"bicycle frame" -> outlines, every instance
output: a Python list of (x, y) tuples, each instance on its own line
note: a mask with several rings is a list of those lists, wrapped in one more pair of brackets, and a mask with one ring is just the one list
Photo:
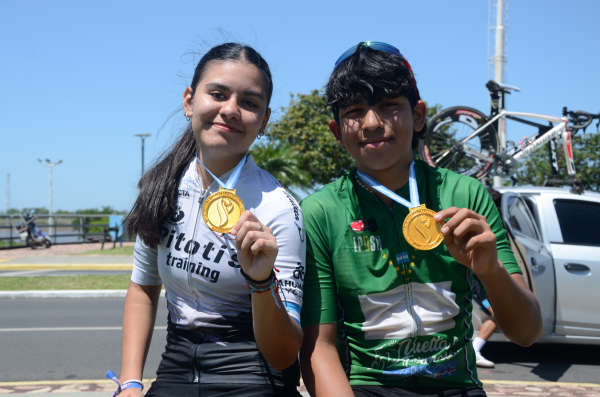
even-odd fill
[[(516, 160), (520, 160), (551, 140), (559, 136), (562, 137), (568, 175), (574, 177), (576, 172), (573, 157), (570, 134), (568, 125), (569, 123), (566, 117), (563, 118), (538, 114), (507, 111), (502, 109), (493, 117), (467, 137), (456, 143), (462, 146), (462, 150), (477, 158), (490, 163), (494, 163), (494, 154), (487, 157), (469, 148), (465, 143), (476, 136), (488, 127), (498, 121), (501, 128), (503, 128), (506, 122), (506, 118), (524, 117), (548, 121), (552, 123), (558, 124), (539, 136), (524, 147), (516, 150), (512, 157)], [(528, 124), (525, 120), (513, 119), (519, 122)], [(507, 148), (499, 148), (501, 153), (505, 152)]]

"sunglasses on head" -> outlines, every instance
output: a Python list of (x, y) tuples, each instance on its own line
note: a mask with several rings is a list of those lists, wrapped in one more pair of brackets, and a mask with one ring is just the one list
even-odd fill
[(381, 42), (368, 41), (366, 42), (361, 42), (357, 45), (353, 46), (347, 50), (340, 56), (336, 62), (334, 67), (334, 71), (345, 60), (354, 54), (358, 48), (363, 47), (367, 47), (377, 51), (383, 51), (393, 55), (398, 56), (411, 72), (413, 83), (413, 87), (416, 93), (416, 82), (414, 78), (414, 74), (410, 65), (404, 56), (400, 52), (397, 48), (389, 44)]

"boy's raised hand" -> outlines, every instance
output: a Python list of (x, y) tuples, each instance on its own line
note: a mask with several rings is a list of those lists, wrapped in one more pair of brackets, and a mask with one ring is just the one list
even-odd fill
[(437, 213), (434, 217), (435, 221), (440, 221), (450, 218), (441, 230), (444, 235), (444, 241), (454, 259), (473, 270), (476, 275), (483, 276), (495, 272), (499, 267), (496, 241), (496, 237), (489, 226), (485, 217), (472, 210), (464, 208), (451, 207)]

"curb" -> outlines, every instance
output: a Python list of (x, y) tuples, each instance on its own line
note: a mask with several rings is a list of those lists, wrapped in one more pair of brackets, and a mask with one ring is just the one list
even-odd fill
[(12, 271), (35, 270), (69, 270), (73, 271), (96, 270), (131, 271), (133, 268), (133, 264), (103, 263), (85, 264), (87, 263), (69, 264), (0, 264), (0, 271)]
[[(0, 299), (5, 298), (88, 298), (111, 297), (125, 297), (127, 293), (127, 290), (27, 290), (25, 291), (0, 291)], [(165, 297), (165, 290), (163, 289), (160, 296)]]
[(600, 387), (600, 384), (590, 383), (583, 383), (561, 382), (539, 381), (522, 381), (500, 380), (491, 380), (479, 379), (484, 385), (493, 386), (499, 386), (503, 385), (508, 386), (547, 386), (558, 387), (562, 386), (569, 387)]

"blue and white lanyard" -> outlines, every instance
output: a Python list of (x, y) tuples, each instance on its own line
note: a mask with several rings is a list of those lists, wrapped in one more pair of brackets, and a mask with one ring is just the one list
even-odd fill
[(196, 161), (206, 169), (213, 178), (218, 183), (220, 187), (225, 189), (232, 190), (235, 186), (241, 174), (243, 168), (247, 161), (248, 153), (244, 157), (236, 167), (233, 172), (228, 179), (226, 184), (224, 183), (218, 178), (201, 162), (196, 153)]
[(409, 208), (415, 208), (420, 206), (419, 195), (417, 187), (416, 176), (414, 166), (414, 159), (411, 163), (409, 170), (409, 182), (410, 202), (395, 193), (384, 186), (368, 175), (357, 170), (358, 174), (363, 181), (376, 190), (397, 202)]

